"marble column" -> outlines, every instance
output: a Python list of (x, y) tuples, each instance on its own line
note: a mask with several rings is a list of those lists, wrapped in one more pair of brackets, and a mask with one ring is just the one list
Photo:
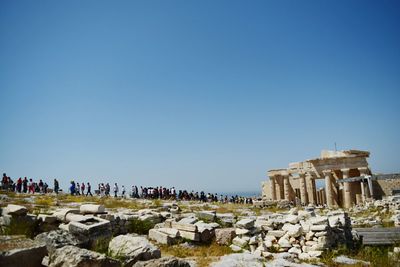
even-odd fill
[(307, 189), (306, 182), (305, 173), (299, 173), (300, 181), (300, 189), (301, 203), (307, 205), (308, 203)]
[(281, 187), (281, 177), (279, 176), (274, 176), (275, 183), (276, 189), (276, 200), (282, 200)]
[(361, 193), (361, 197), (362, 203), (365, 203), (366, 198), (365, 191), (364, 181), (362, 180), (360, 181)]
[(283, 177), (284, 181), (284, 194), (285, 200), (290, 201), (290, 188), (289, 177), (288, 175), (284, 175)]
[(331, 179), (332, 175), (330, 170), (328, 171), (323, 171), (323, 173), (325, 177), (325, 189), (326, 203), (329, 208), (332, 208), (334, 205), (333, 198), (332, 185), (332, 181)]
[[(344, 182), (343, 185), (343, 204), (344, 208), (350, 208), (352, 205), (351, 197), (351, 193), (350, 182)], [(343, 179), (349, 178), (349, 173), (350, 169), (346, 168), (347, 169), (341, 169)]]
[(272, 200), (277, 200), (276, 195), (276, 191), (275, 178), (274, 176), (270, 176), (271, 192), (271, 196)]
[[(373, 187), (372, 180), (368, 179), (369, 192), (365, 192), (364, 181), (362, 181), (360, 182), (362, 197), (362, 201), (364, 202), (367, 197), (367, 194), (372, 197), (373, 197)], [(362, 167), (362, 168), (358, 168), (361, 177), (369, 177), (368, 167)]]
[(315, 183), (315, 181), (314, 177), (312, 173), (306, 173), (306, 183), (309, 185), (307, 191), (308, 198), (308, 202), (315, 205), (315, 204), (319, 203), (317, 201), (317, 191)]

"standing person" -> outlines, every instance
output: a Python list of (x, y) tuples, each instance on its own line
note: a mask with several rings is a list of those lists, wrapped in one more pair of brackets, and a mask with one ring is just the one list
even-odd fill
[(30, 193), (34, 194), (35, 190), (34, 189), (34, 184), (32, 179), (30, 179), (29, 182), (29, 193)]
[(27, 193), (28, 187), (28, 182), (27, 177), (25, 177), (22, 184), (23, 189), (23, 193)]
[(125, 188), (123, 184), (121, 188), (122, 192), (122, 198), (125, 198)]
[(87, 184), (87, 191), (86, 195), (87, 197), (90, 193), (90, 196), (93, 196), (91, 192), (91, 186), (89, 182)]
[(59, 183), (57, 179), (54, 179), (54, 190), (56, 194), (58, 194), (59, 188)]
[(106, 196), (110, 196), (110, 187), (109, 183), (106, 183), (105, 190), (105, 192)]
[(22, 178), (20, 177), (17, 181), (17, 192), (20, 193), (21, 193), (22, 187)]
[(75, 191), (76, 195), (80, 195), (80, 184), (78, 183), (76, 183), (76, 190)]
[(117, 198), (118, 188), (117, 182), (116, 184), (115, 182), (113, 190), (114, 192), (114, 197)]
[(2, 182), (2, 189), (7, 189), (8, 179), (6, 173), (3, 173)]
[(38, 184), (39, 188), (39, 192), (42, 193), (44, 193), (44, 184), (42, 180), (43, 179), (40, 179)]
[(82, 196), (86, 195), (84, 193), (85, 187), (85, 183), (81, 183), (81, 189), (80, 187)]
[(105, 196), (105, 187), (103, 183), (101, 183), (100, 186), (100, 195), (101, 197)]
[(134, 198), (135, 196), (135, 187), (136, 186), (132, 185), (132, 193), (131, 197)]
[(76, 186), (75, 188), (75, 182), (73, 181), (71, 181), (70, 190), (71, 196), (75, 195), (76, 191), (75, 193)]

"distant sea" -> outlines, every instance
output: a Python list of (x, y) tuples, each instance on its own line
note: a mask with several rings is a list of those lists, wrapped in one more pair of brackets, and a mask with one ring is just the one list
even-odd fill
[(261, 191), (239, 191), (235, 192), (218, 192), (218, 195), (223, 195), (223, 196), (227, 195), (229, 197), (234, 196), (249, 197), (257, 197), (261, 196)]

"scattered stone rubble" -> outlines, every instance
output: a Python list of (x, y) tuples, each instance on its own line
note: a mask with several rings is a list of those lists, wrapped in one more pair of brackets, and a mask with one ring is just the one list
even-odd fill
[(352, 237), (351, 233), (350, 220), (346, 213), (338, 211), (329, 213), (325, 216), (316, 215), (312, 209), (298, 211), (295, 207), (287, 214), (283, 214), (275, 213), (268, 215), (259, 216), (254, 218), (245, 218), (237, 222), (235, 226), (235, 231), (236, 237), (232, 240), (231, 249), (238, 252), (243, 251), (249, 252), (257, 256), (261, 256), (267, 258), (271, 258), (275, 252), (288, 252), (295, 258), (302, 260), (308, 260), (318, 258), (324, 250), (331, 248), (341, 243), (351, 242)]
[[(349, 210), (351, 217), (351, 223), (353, 227), (380, 227), (384, 225), (392, 225), (396, 227), (400, 227), (400, 197), (396, 196), (396, 198), (392, 196), (393, 197), (388, 197), (381, 200), (377, 200), (366, 202), (365, 205), (359, 206), (361, 205), (355, 206)], [(375, 210), (372, 213), (371, 210)]]
[[(25, 207), (10, 204), (1, 211), (0, 224), (1, 229), (9, 227), (15, 222), (24, 222), (40, 233), (33, 240), (25, 239), (27, 246), (19, 248), (19, 251), (7, 250), (0, 253), (0, 266), (19, 266), (12, 263), (16, 256), (34, 253), (38, 260), (33, 260), (23, 266), (82, 266), (86, 264), (93, 266), (192, 266), (191, 262), (171, 257), (162, 257), (157, 244), (171, 245), (186, 241), (194, 244), (215, 242), (221, 245), (229, 246), (236, 253), (223, 257), (212, 266), (234, 266), (246, 261), (246, 266), (263, 266), (263, 262), (267, 261), (270, 266), (305, 266), (302, 261), (317, 260), (325, 250), (333, 248), (341, 244), (350, 245), (353, 241), (352, 222), (348, 214), (341, 210), (320, 210), (310, 206), (303, 209), (293, 208), (286, 212), (265, 213), (260, 216), (249, 210), (238, 210), (240, 217), (230, 213), (219, 213), (207, 210), (183, 213), (176, 203), (164, 203), (162, 207), (135, 211), (128, 209), (120, 209), (106, 210), (103, 205), (91, 204), (59, 208), (46, 214), (32, 215)], [(149, 232), (147, 237), (129, 233), (132, 221), (145, 221), (154, 226)], [(400, 221), (399, 205), (388, 206), (385, 201), (375, 202), (371, 205), (385, 209), (396, 217), (395, 223)], [(106, 244), (109, 256), (92, 251), (99, 242)], [(264, 202), (255, 204), (265, 206), (270, 204)], [(398, 255), (397, 249), (391, 254)], [(43, 232), (43, 228), (52, 230)], [(284, 201), (281, 205), (286, 208)]]

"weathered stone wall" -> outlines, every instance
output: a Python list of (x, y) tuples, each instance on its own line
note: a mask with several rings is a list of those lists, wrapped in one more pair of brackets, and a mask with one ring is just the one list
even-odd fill
[(389, 179), (387, 180), (380, 180), (374, 181), (373, 185), (374, 187), (374, 197), (378, 199), (380, 199), (384, 196), (391, 196), (392, 194), (392, 190), (395, 189), (400, 189), (400, 179)]

